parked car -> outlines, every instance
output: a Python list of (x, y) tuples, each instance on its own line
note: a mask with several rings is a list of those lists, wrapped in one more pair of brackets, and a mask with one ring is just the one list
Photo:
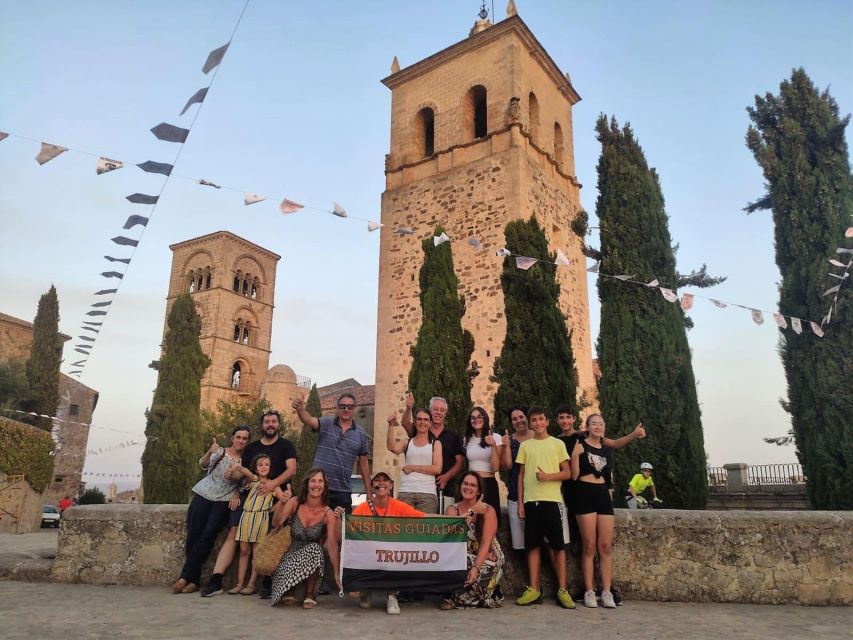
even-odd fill
[(352, 506), (355, 507), (367, 500), (367, 494), (363, 479), (360, 475), (353, 474), (351, 477)]
[(42, 512), (41, 527), (53, 527), (58, 528), (60, 524), (61, 515), (58, 507), (51, 505), (44, 505)]

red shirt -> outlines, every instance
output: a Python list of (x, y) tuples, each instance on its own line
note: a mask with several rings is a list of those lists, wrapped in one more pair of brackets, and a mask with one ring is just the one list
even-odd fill
[(68, 508), (74, 504), (70, 498), (64, 498), (58, 502), (58, 507), (61, 513)]

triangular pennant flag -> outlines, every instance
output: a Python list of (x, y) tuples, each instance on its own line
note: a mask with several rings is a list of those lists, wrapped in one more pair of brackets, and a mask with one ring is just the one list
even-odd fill
[(221, 63), (228, 48), (230, 43), (230, 42), (210, 52), (202, 69), (204, 74), (208, 74), (213, 69)]
[(84, 359), (69, 365), (72, 366), (77, 367), (84, 366), (87, 361), (88, 360)]
[(67, 148), (47, 143), (41, 142), (41, 151), (35, 158), (39, 165), (43, 165), (65, 152)]
[(442, 234), (433, 237), (434, 246), (437, 247), (445, 243), (450, 242), (450, 239), (445, 232), (440, 233)]
[(587, 269), (587, 272), (592, 273), (599, 273), (600, 261), (596, 261), (592, 266)]
[(99, 321), (98, 322), (94, 321), (84, 321), (83, 324), (84, 324), (92, 326), (100, 326), (104, 323)]
[(853, 238), (853, 227), (848, 227), (845, 232), (845, 237), (849, 238)]
[(111, 262), (118, 262), (126, 264), (129, 264), (131, 260), (130, 258), (117, 258), (110, 256), (104, 256), (105, 259)]
[(645, 284), (645, 286), (652, 288), (657, 287), (659, 286), (659, 282), (656, 278)]
[(848, 265), (838, 260), (834, 259), (829, 259), (829, 262), (834, 266), (839, 267), (846, 268)]
[(79, 353), (86, 355), (90, 355), (89, 352), (85, 351), (81, 349), (75, 348), (74, 350)]
[(138, 193), (135, 193), (131, 195), (125, 197), (129, 202), (137, 204), (155, 204), (159, 201), (159, 196), (155, 196)]
[(516, 256), (516, 267), (523, 270), (527, 270), (531, 268), (537, 261), (536, 259), (528, 257), (522, 256)]
[(156, 173), (169, 176), (174, 168), (172, 164), (156, 162), (150, 160), (136, 165), (144, 171), (150, 173)]
[(74, 371), (70, 371), (68, 375), (77, 375), (82, 373), (82, 371), (78, 370)]
[(849, 277), (849, 273), (844, 273), (840, 275), (831, 273), (827, 274), (831, 277), (841, 280), (847, 279)]
[(97, 302), (90, 305), (91, 307), (98, 308), (109, 306), (112, 304), (112, 301), (105, 301), (101, 302)]
[(824, 326), (829, 324), (831, 320), (833, 308), (831, 304), (826, 315), (822, 320), (821, 325), (822, 326)]
[(146, 226), (150, 218), (144, 216), (138, 215), (130, 215), (122, 228), (128, 230), (137, 225)]
[(372, 232), (377, 230), (385, 226), (381, 223), (373, 221), (368, 221), (368, 226), (367, 224), (368, 232)]
[(94, 295), (102, 295), (113, 294), (117, 292), (117, 289), (113, 288), (114, 289), (102, 289), (94, 293)]
[(204, 88), (200, 89), (191, 96), (186, 103), (179, 115), (184, 115), (191, 105), (195, 104), (199, 104), (203, 102), (206, 97), (209, 87)]
[(1, 141), (5, 139), (9, 136), (9, 134), (4, 132), (0, 131), (0, 141)]
[(119, 272), (114, 271), (110, 271), (108, 272), (103, 272), (99, 275), (101, 275), (106, 278), (116, 278), (121, 279), (123, 278), (123, 274)]
[(831, 287), (822, 293), (822, 297), (838, 292), (840, 290), (841, 284), (839, 284), (832, 287)]
[(413, 228), (409, 227), (400, 227), (394, 230), (394, 234), (402, 236), (407, 235), (412, 235), (415, 233)]
[(837, 248), (836, 251), (837, 254), (849, 254), (853, 253), (853, 249), (843, 248)]
[(569, 260), (561, 250), (557, 248), (556, 255), (555, 264), (568, 267), (571, 266), (571, 262)]
[(813, 332), (816, 336), (820, 337), (824, 337), (824, 333), (822, 329), (818, 324), (814, 322), (810, 322), (810, 325)]
[(506, 248), (501, 248), (496, 251), (496, 256), (499, 257), (509, 257), (512, 255), (510, 251)]
[(348, 215), (346, 211), (339, 203), (333, 201), (333, 210), (330, 212), (335, 215), (344, 218)]
[(801, 320), (795, 317), (791, 317), (791, 326), (795, 333), (800, 334), (802, 333), (802, 327)]
[(630, 275), (619, 274), (614, 276), (613, 277), (621, 281), (627, 281), (633, 279), (634, 276)]
[(217, 189), (221, 189), (221, 186), (214, 183), (210, 181), (203, 179), (199, 179), (198, 183), (204, 186), (208, 186)]
[(151, 131), (159, 140), (168, 142), (183, 143), (185, 142), (189, 133), (189, 129), (182, 128), (166, 123), (160, 123), (151, 129)]
[(755, 323), (759, 325), (763, 324), (764, 320), (763, 315), (761, 311), (757, 309), (750, 309), (752, 319)]
[(677, 301), (678, 297), (676, 293), (672, 290), (668, 288), (660, 287), (660, 291), (663, 297), (669, 302), (673, 303)]
[[(294, 213), (304, 208), (304, 205), (291, 200), (284, 198), (279, 205), (279, 209), (281, 213), (285, 214), (289, 214)], [(343, 217), (347, 217), (345, 211)]]
[(693, 294), (686, 293), (682, 294), (681, 303), (681, 307), (683, 311), (689, 311), (693, 306), (694, 298)]
[(264, 196), (257, 194), (245, 192), (244, 195), (244, 205), (248, 206), (249, 205), (266, 200), (267, 198)]
[(87, 342), (95, 342), (96, 338), (89, 336), (81, 335), (77, 337)]
[(124, 236), (116, 236), (110, 240), (119, 245), (126, 246), (130, 246), (134, 247), (138, 246), (138, 240), (131, 239)]
[(76, 344), (74, 345), (76, 348), (87, 349), (91, 349), (92, 347), (92, 345), (86, 344)]
[(124, 165), (122, 161), (115, 160), (104, 157), (100, 157), (96, 166), (96, 173), (99, 175), (123, 168)]
[(477, 238), (473, 237), (469, 237), (467, 241), (468, 245), (474, 248), (474, 250), (478, 252), (483, 249), (481, 242)]
[(719, 308), (726, 308), (728, 305), (725, 303), (715, 299), (710, 299), (710, 300), (713, 304)]
[(779, 327), (783, 329), (787, 329), (787, 322), (784, 316), (778, 313), (774, 313), (773, 318), (777, 325)]
[(97, 334), (100, 330), (93, 327), (85, 326), (84, 326), (80, 328), (82, 329), (80, 330), (85, 330), (93, 332)]

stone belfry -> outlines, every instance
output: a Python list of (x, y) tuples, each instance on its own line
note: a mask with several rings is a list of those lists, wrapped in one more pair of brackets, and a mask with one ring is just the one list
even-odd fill
[[(590, 337), (587, 284), (581, 238), (572, 231), (571, 222), (581, 209), (573, 155), (572, 108), (580, 99), (567, 74), (563, 73), (509, 3), (507, 18), (493, 25), (482, 14), (467, 38), (402, 70), (395, 57), (391, 74), (382, 81), (392, 92), (390, 152), (386, 157), (386, 188), (382, 196), (378, 307), (374, 465), (391, 465), (385, 446), (386, 416), (403, 408), (411, 360), (410, 347), (414, 344), (421, 321), (417, 275), (424, 259), (420, 241), (441, 224), (453, 242), (454, 265), (467, 306), (462, 326), (473, 334), (476, 344), (472, 359), (478, 363), (481, 373), (473, 380), (472, 401), (491, 410), (497, 385), (489, 380), (505, 339), (506, 324), (500, 278), (503, 261), (494, 252), (505, 245), (504, 227), (509, 221), (536, 216), (547, 234), (551, 251), (561, 249), (573, 264), (557, 269), (561, 289), (560, 306), (567, 318), (578, 374), (579, 392), (595, 398)], [(486, 249), (477, 253), (466, 241), (476, 237)], [(395, 229), (413, 227), (416, 235), (397, 235)], [(448, 416), (452, 424), (460, 424), (465, 416)]]
[(280, 256), (225, 230), (170, 245), (173, 255), (167, 300), (166, 319), (176, 296), (189, 292), (202, 321), (200, 345), (212, 361), (201, 381), (201, 409), (215, 410), (218, 400), (246, 402), (257, 400), (269, 366), (270, 348), (274, 301), (276, 269)]

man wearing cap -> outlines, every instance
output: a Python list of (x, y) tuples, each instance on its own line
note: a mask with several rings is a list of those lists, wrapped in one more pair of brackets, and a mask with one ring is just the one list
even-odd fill
[[(373, 495), (372, 506), (366, 502), (357, 506), (353, 512), (354, 516), (405, 517), (424, 517), (424, 513), (399, 500), (392, 497), (393, 487), (393, 481), (385, 471), (378, 471), (373, 475), (370, 485)], [(392, 591), (387, 594), (386, 612), (390, 615), (400, 615), (400, 610), (396, 592)], [(371, 592), (363, 592), (360, 596), (360, 607), (369, 609), (371, 602)]]

